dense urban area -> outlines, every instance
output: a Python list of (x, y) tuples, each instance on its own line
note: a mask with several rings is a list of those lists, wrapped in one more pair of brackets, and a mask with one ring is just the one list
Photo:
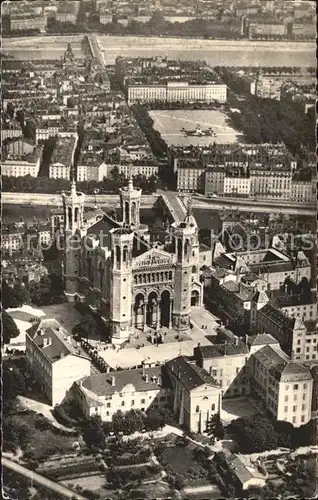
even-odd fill
[[(9, 500), (79, 500), (263, 498), (314, 498), (317, 494), (317, 393), (318, 371), (316, 213), (316, 87), (315, 42), (316, 16), (313, 2), (270, 0), (187, 0), (178, 5), (168, 0), (33, 0), (6, 3), (2, 10), (2, 90), (1, 111), (2, 197), (2, 260), (3, 492)], [(190, 50), (179, 50), (184, 40)]]

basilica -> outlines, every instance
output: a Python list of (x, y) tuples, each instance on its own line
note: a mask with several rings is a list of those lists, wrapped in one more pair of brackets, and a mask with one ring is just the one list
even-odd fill
[(64, 218), (64, 236), (65, 246), (62, 270), (66, 297), (70, 301), (79, 301), (87, 304), (101, 316), (110, 329), (113, 342), (122, 343), (138, 330), (168, 328), (187, 334), (190, 330), (190, 307), (202, 304), (203, 289), (199, 277), (199, 251), (198, 228), (189, 206), (184, 222), (172, 224), (166, 234), (164, 243), (150, 238), (149, 227), (140, 223), (141, 189), (135, 187), (131, 178), (126, 186), (119, 192), (121, 212), (120, 221), (114, 219), (100, 210), (84, 211), (84, 194), (77, 191), (75, 181), (71, 185), (71, 190), (62, 194)]

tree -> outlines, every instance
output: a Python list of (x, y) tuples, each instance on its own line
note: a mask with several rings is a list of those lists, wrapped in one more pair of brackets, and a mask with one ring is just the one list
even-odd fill
[(119, 410), (113, 415), (112, 420), (113, 430), (115, 433), (124, 432), (125, 430), (125, 420), (124, 413), (120, 410)]
[(12, 366), (4, 365), (3, 370), (2, 381), (3, 393), (2, 395), (4, 404), (11, 404), (19, 394), (22, 394), (25, 390), (25, 381), (23, 376), (19, 370), (16, 366)]
[(160, 408), (159, 410), (150, 409), (147, 413), (147, 414), (144, 420), (144, 424), (146, 429), (149, 430), (156, 430), (161, 428), (165, 425), (169, 424), (173, 420), (173, 416), (171, 411), (168, 409), (164, 408)]
[(279, 444), (279, 434), (277, 433), (273, 424), (270, 420), (262, 416), (258, 416), (254, 417), (244, 417), (231, 422), (227, 429), (230, 434), (233, 434), (243, 453), (251, 453), (260, 452), (276, 448)]
[(5, 311), (2, 311), (1, 315), (2, 325), (2, 340), (4, 344), (8, 344), (10, 343), (10, 339), (18, 337), (20, 332), (15, 322), (11, 316)]
[(100, 415), (94, 415), (88, 419), (85, 423), (83, 433), (83, 438), (85, 442), (88, 447), (94, 447), (105, 448), (105, 436), (102, 421)]
[(143, 417), (141, 411), (132, 409), (124, 414), (124, 424), (125, 428), (124, 431), (126, 434), (131, 434), (135, 432), (139, 432), (144, 428)]
[(25, 304), (29, 303), (29, 299), (30, 299), (28, 290), (21, 284), (17, 284), (13, 286), (14, 287), (9, 286), (7, 282), (3, 282), (2, 287), (2, 305), (4, 309), (21, 307), (24, 303)]

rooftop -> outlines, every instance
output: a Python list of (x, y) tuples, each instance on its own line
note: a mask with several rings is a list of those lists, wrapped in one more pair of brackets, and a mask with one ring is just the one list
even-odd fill
[(165, 366), (169, 372), (174, 374), (180, 381), (185, 388), (190, 391), (199, 387), (206, 384), (212, 385), (218, 387), (216, 380), (211, 376), (203, 369), (195, 365), (188, 362), (182, 355), (167, 362)]
[(38, 346), (50, 361), (52, 363), (57, 361), (70, 354), (88, 359), (89, 358), (73, 339), (69, 333), (54, 319), (44, 319), (37, 323), (27, 330), (28, 334)]
[(199, 346), (194, 349), (194, 355), (201, 355), (203, 359), (208, 359), (229, 356), (241, 355), (243, 354), (247, 355), (249, 351), (247, 345), (242, 342), (235, 342), (231, 341), (231, 342), (220, 344), (216, 344), (203, 346)]
[(161, 374), (161, 367), (156, 367), (152, 368), (148, 368), (131, 370), (125, 370), (108, 373), (104, 373), (96, 375), (92, 375), (81, 380), (78, 385), (90, 392), (99, 397), (104, 396), (111, 395), (117, 392), (122, 392), (127, 385), (132, 385), (136, 392), (155, 390), (159, 389), (158, 381)]

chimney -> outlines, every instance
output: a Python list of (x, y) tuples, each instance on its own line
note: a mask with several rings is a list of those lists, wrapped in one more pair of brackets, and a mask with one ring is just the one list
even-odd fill
[(238, 346), (238, 340), (239, 340), (237, 336), (235, 339), (235, 345)]
[(106, 373), (109, 373), (110, 371), (110, 367), (108, 364), (106, 368)]
[(61, 351), (60, 355), (60, 359), (64, 358), (64, 354), (65, 356), (64, 351)]
[(111, 386), (113, 386), (114, 388), (115, 384), (115, 376), (111, 376)]
[(248, 340), (249, 338), (248, 334), (246, 334), (245, 339), (246, 346), (248, 344)]
[(149, 381), (149, 375), (147, 374), (145, 374), (144, 377), (145, 382), (148, 383)]

